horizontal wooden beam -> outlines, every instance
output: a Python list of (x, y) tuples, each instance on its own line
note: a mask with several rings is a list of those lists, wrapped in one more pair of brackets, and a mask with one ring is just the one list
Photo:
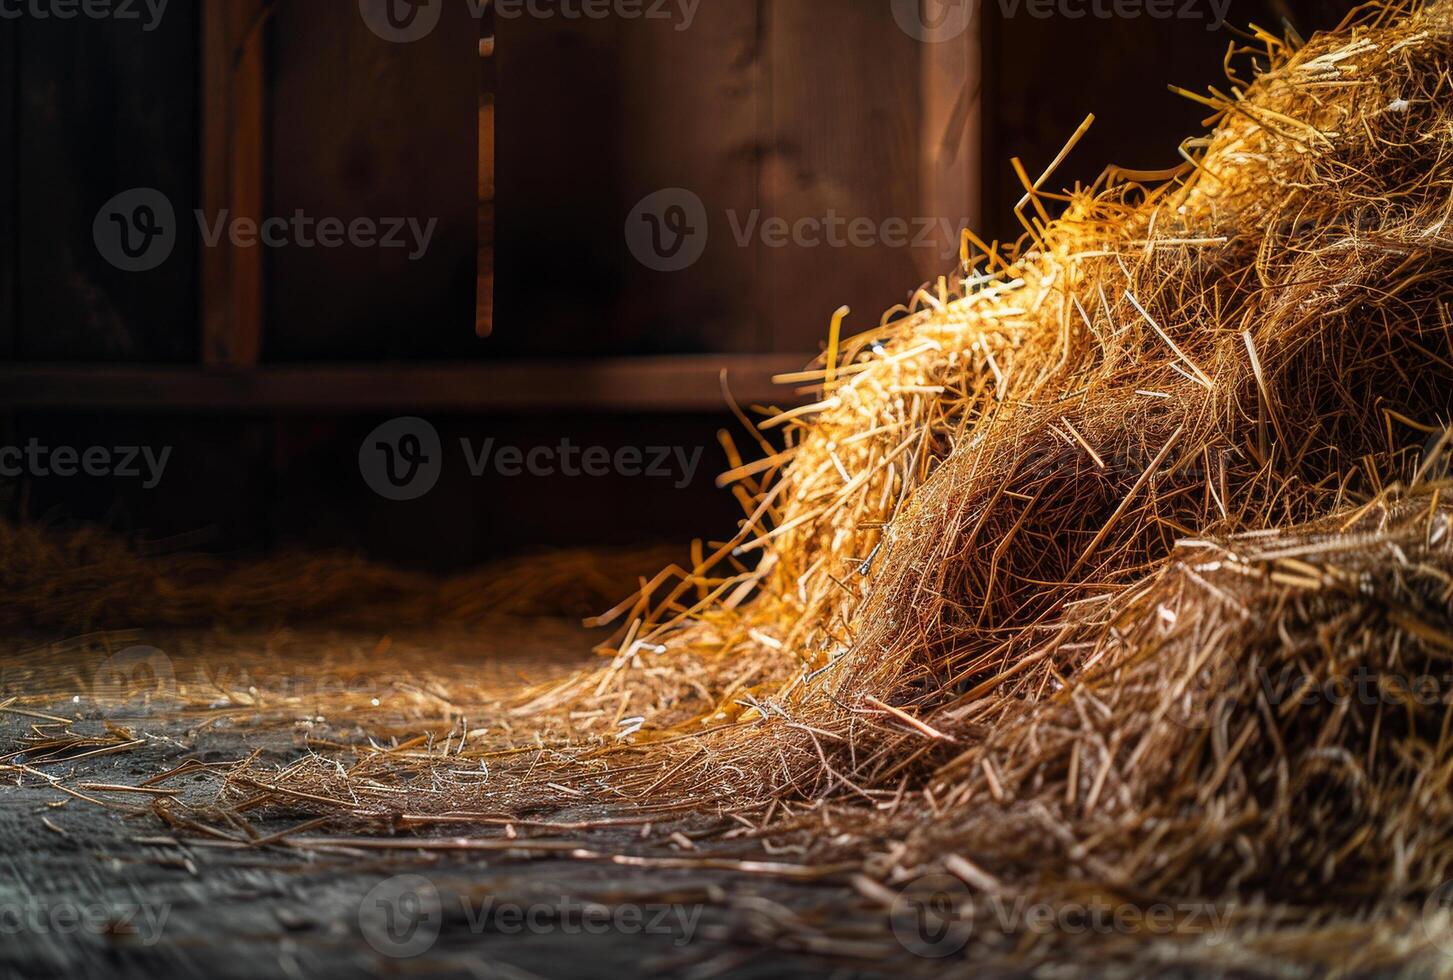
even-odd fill
[(0, 409), (179, 411), (229, 413), (275, 412), (436, 411), (568, 411), (591, 410), (621, 412), (715, 411), (726, 408), (720, 378), (724, 370), (733, 396), (742, 404), (790, 404), (802, 401), (792, 387), (771, 383), (774, 375), (800, 370), (813, 358), (811, 354), (775, 355), (702, 355), (556, 361), (521, 361), (442, 365), (406, 364), (277, 366), (238, 370), (166, 366), (0, 365)]

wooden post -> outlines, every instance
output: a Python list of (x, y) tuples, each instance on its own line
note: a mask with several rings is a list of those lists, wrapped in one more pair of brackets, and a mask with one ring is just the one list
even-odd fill
[[(976, 16), (969, 30), (952, 40), (922, 44), (920, 163), (920, 183), (923, 216), (949, 219), (956, 227), (966, 219), (975, 227), (981, 220), (981, 113), (982, 73), (979, 20)], [(917, 251), (924, 280), (932, 280), (950, 270), (938, 257), (958, 253), (958, 238), (936, 242), (943, 248)], [(940, 226), (934, 235), (941, 240), (943, 233)]]
[(489, 7), (482, 19), (479, 48), (481, 73), (478, 119), (478, 256), (476, 298), (476, 335), (481, 338), (489, 337), (493, 330), (495, 244), (494, 240), (496, 183), (495, 178), (495, 105), (497, 94), (497, 75), (495, 58), (496, 42), (493, 8)]
[(17, 346), (19, 308), (16, 281), (18, 234), (18, 169), (16, 165), (19, 146), (17, 116), (19, 97), (16, 35), (20, 28), (16, 24), (0, 32), (0, 78), (4, 78), (4, 94), (0, 96), (0, 153), (0, 359), (13, 357)]
[[(265, 100), (265, 30), (269, 6), (265, 0), (204, 0), (202, 35), (203, 114), (202, 199), (205, 218), (212, 223), (225, 210), (233, 221), (242, 218), (261, 219), (264, 206)], [(201, 259), (202, 359), (208, 366), (246, 368), (256, 365), (260, 357), (263, 313), (263, 258), (261, 248), (234, 248), (225, 237), (212, 247), (204, 245)]]

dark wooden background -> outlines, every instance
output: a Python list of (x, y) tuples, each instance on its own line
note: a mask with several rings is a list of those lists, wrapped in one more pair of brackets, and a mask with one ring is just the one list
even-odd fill
[[(1149, 170), (1175, 164), (1178, 141), (1198, 130), (1203, 110), (1165, 89), (1218, 83), (1230, 31), (1209, 32), (1204, 21), (1006, 17), (997, 0), (981, 5), (972, 32), (950, 45), (921, 45), (896, 28), (888, 0), (703, 0), (689, 31), (666, 21), (500, 19), (494, 58), (480, 61), (480, 28), (463, 2), (446, 4), (440, 28), (417, 44), (389, 44), (369, 32), (352, 0), (245, 0), (259, 12), (241, 28), (260, 69), (259, 135), (247, 141), (266, 215), (438, 218), (438, 230), (423, 260), (374, 249), (268, 249), (240, 307), (260, 309), (257, 333), (217, 363), (203, 349), (207, 249), (189, 232), (161, 269), (137, 275), (112, 270), (95, 251), (90, 226), (99, 206), (122, 189), (151, 185), (168, 194), (182, 216), (211, 198), (204, 111), (216, 70), (202, 55), (207, 0), (174, 0), (158, 29), (88, 20), (0, 20), (0, 133), (0, 443), (115, 444), (120, 440), (177, 446), (168, 481), (149, 494), (105, 480), (28, 479), (0, 487), (8, 515), (95, 522), (242, 551), (297, 544), (361, 549), (385, 558), (456, 565), (531, 546), (729, 534), (734, 506), (708, 478), (724, 465), (714, 434), (724, 424), (710, 357), (733, 354), (752, 393), (772, 367), (814, 355), (839, 304), (853, 307), (848, 329), (865, 327), (951, 263), (932, 250), (738, 247), (725, 215), (766, 217), (972, 218), (985, 236), (1015, 237), (1013, 154), (1037, 173), (1091, 110), (1099, 120), (1053, 181), (1092, 180), (1108, 162)], [(417, 504), (388, 504), (370, 495), (356, 472), (357, 441), (383, 418), (415, 412), (422, 381), (413, 367), (443, 365), (452, 401), (435, 419), (441, 430), (520, 444), (559, 441), (708, 447), (703, 474), (683, 492), (642, 481), (455, 480)], [(711, 239), (701, 262), (679, 273), (652, 272), (626, 250), (622, 222), (639, 199), (666, 186), (692, 188), (711, 215)], [(477, 336), (479, 99), (486, 72), (496, 100), (493, 335)], [(1335, 23), (1348, 5), (1327, 0), (1231, 0), (1229, 22), (1280, 30), (1284, 18), (1304, 34)], [(311, 407), (264, 397), (209, 401), (209, 387), (300, 366), (319, 369), (303, 384)], [(601, 360), (643, 366), (631, 413), (573, 400)], [(339, 365), (370, 366), (373, 394), (365, 411), (328, 380)], [(549, 365), (544, 383), (520, 383), (519, 365)], [(188, 373), (186, 385), (148, 371), (160, 364)]]

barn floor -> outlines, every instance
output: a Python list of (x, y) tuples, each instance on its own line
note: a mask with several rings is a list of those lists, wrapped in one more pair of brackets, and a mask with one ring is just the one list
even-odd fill
[[(172, 977), (451, 977), (772, 976), (829, 972), (848, 977), (898, 973), (889, 963), (801, 952), (825, 922), (841, 937), (845, 922), (873, 911), (841, 883), (793, 883), (714, 870), (621, 868), (590, 861), (529, 858), (520, 854), (236, 844), (170, 828), (149, 811), (150, 796), (95, 788), (136, 785), (189, 761), (231, 762), (261, 750), (260, 761), (283, 765), (308, 753), (307, 742), (363, 738), (363, 731), (428, 728), (433, 697), (385, 680), (425, 661), (433, 677), (460, 677), (473, 695), (496, 684), (549, 680), (579, 666), (590, 639), (570, 623), (535, 620), (511, 629), (414, 631), (387, 638), (367, 632), (289, 630), (251, 633), (140, 631), (91, 635), (59, 644), (32, 637), (13, 641), (4, 652), (0, 728), (0, 835), (0, 975)], [(26, 736), (57, 729), (41, 715), (75, 719), (69, 730), (84, 736), (124, 724), (142, 744), (123, 752), (37, 764), (27, 772)], [(147, 670), (194, 700), (199, 686), (213, 684), (220, 694), (213, 705), (170, 713), (136, 700), (121, 703), (95, 686), (119, 670), (148, 685)], [(580, 844), (599, 852), (629, 852), (640, 842), (639, 826), (576, 835)], [(200, 774), (170, 782), (177, 800), (205, 804), (215, 792)], [(329, 718), (309, 702), (354, 703), (372, 691), (380, 706)], [(250, 825), (261, 838), (297, 827), (292, 819)], [(344, 684), (351, 699), (319, 682), (323, 673)], [(71, 796), (47, 778), (92, 798)]]
[[(1099, 951), (1090, 936), (1074, 952), (1031, 956), (1013, 939), (994, 962), (925, 958), (895, 939), (884, 908), (854, 886), (852, 869), (801, 877), (693, 865), (691, 846), (670, 844), (674, 832), (720, 841), (729, 819), (656, 820), (646, 841), (641, 821), (602, 827), (604, 813), (579, 807), (550, 816), (562, 829), (522, 828), (524, 835), (561, 845), (555, 853), (513, 849), (498, 825), (416, 830), (310, 828), (304, 818), (249, 815), (245, 829), (169, 825), (154, 810), (147, 780), (190, 762), (230, 763), (258, 753), (257, 763), (273, 768), (303, 758), (319, 746), (451, 729), (459, 705), (486, 705), (491, 691), (563, 677), (584, 663), (593, 638), (568, 621), (537, 619), (481, 630), (454, 627), (381, 634), (364, 630), (144, 631), (93, 634), (58, 643), (39, 637), (11, 638), (0, 653), (0, 976), (240, 977), (615, 977), (944, 976), (1304, 976), (1324, 974), (1293, 952), (1268, 958), (1235, 945)], [(150, 785), (182, 814), (215, 800), (218, 781), (200, 772)], [(124, 726), (128, 740), (119, 752), (77, 746), (58, 755), (37, 747), (42, 735), (104, 736), (109, 726)], [(143, 698), (117, 694), (121, 683), (156, 690)], [(613, 863), (613, 855), (652, 855), (642, 864)]]

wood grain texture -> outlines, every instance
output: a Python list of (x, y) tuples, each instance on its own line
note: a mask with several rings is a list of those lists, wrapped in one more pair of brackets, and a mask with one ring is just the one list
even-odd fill
[[(916, 238), (915, 221), (923, 217), (919, 153), (922, 138), (921, 45), (896, 27), (889, 4), (825, 4), (815, 0), (780, 0), (769, 7), (771, 117), (762, 183), (763, 214), (794, 225), (805, 220), (827, 240), (826, 223), (832, 218), (860, 222), (859, 246), (844, 227), (834, 239), (847, 245), (796, 243), (764, 251), (761, 280), (767, 290), (771, 350), (800, 349), (823, 342), (834, 310), (845, 303), (854, 309), (848, 329), (877, 325), (882, 310), (905, 299), (922, 279), (914, 253), (925, 249), (884, 244), (898, 229), (886, 222), (906, 222)], [(949, 272), (953, 258), (934, 255), (923, 261)]]
[(142, 409), (172, 412), (202, 409), (218, 412), (314, 410), (334, 412), (406, 409), (543, 411), (593, 410), (659, 412), (725, 409), (720, 377), (725, 371), (733, 394), (742, 403), (790, 404), (801, 400), (791, 388), (772, 384), (772, 376), (801, 369), (810, 355), (770, 355), (638, 357), (576, 361), (512, 361), (459, 365), (402, 364), (281, 366), (248, 371), (208, 371), (191, 368), (35, 365), (0, 368), (0, 408)]
[(17, 24), (0, 32), (0, 77), (4, 87), (0, 91), (0, 358), (12, 358), (16, 347), (18, 302), (16, 287), (16, 264), (18, 260), (16, 163), (18, 150), (17, 111), (19, 91), (15, 84), (18, 78), (17, 47), (20, 28)]
[[(206, 0), (202, 10), (202, 194), (204, 211), (210, 219), (226, 211), (232, 218), (263, 218), (265, 182), (264, 166), (266, 81), (265, 76), (266, 5), (264, 0)], [(264, 287), (263, 253), (259, 248), (235, 248), (225, 236), (216, 245), (204, 248), (202, 259), (202, 353), (205, 363), (220, 366), (249, 366), (257, 363), (261, 345)]]
[(641, 331), (655, 350), (664, 340), (677, 350), (731, 353), (760, 350), (761, 305), (753, 287), (758, 268), (756, 250), (734, 236), (730, 215), (746, 213), (758, 205), (761, 150), (760, 122), (766, 98), (760, 12), (756, 3), (700, 4), (692, 21), (660, 19), (628, 23), (622, 32), (620, 69), (624, 101), (620, 143), (624, 150), (622, 195), (614, 231), (621, 235), (625, 217), (645, 195), (667, 188), (683, 188), (699, 196), (706, 213), (705, 251), (696, 263), (680, 272), (658, 272), (632, 259), (622, 309), (631, 328)]
[(943, 256), (957, 254), (964, 224), (977, 231), (981, 220), (982, 77), (979, 27), (977, 17), (968, 32), (954, 40), (921, 47), (921, 102), (919, 160), (921, 215), (950, 217), (955, 234), (941, 224), (934, 231), (935, 248), (913, 250), (920, 278), (927, 282), (948, 272)]
[(495, 108), (497, 97), (497, 72), (494, 57), (496, 46), (494, 18), (491, 14), (482, 19), (480, 47), (480, 88), (478, 118), (478, 255), (475, 322), (477, 336), (483, 338), (492, 335), (494, 319), (495, 257), (496, 137)]
[[(198, 240), (191, 212), (198, 206), (198, 13), (195, 5), (171, 4), (150, 31), (140, 22), (79, 17), (24, 20), (22, 45), (18, 45), (18, 155), (14, 186), (18, 188), (18, 278), (21, 283), (16, 356), (23, 359), (193, 362), (197, 358)], [(92, 228), (100, 209), (117, 194), (137, 188), (154, 188), (169, 200), (178, 221), (176, 247), (160, 266), (148, 272), (126, 272), (106, 262), (97, 246)], [(16, 29), (6, 20), (5, 33)]]
[[(614, 17), (601, 20), (510, 18), (499, 21), (498, 70), (497, 332), (491, 343), (507, 354), (652, 354), (756, 350), (758, 308), (753, 295), (754, 255), (734, 242), (724, 216), (728, 210), (749, 210), (756, 205), (761, 87), (756, 3), (739, 2), (700, 4), (688, 29), (680, 19)], [(640, 263), (626, 247), (624, 226), (639, 201), (668, 187), (696, 193), (709, 213), (709, 231), (701, 259), (682, 271), (661, 272)]]
[(425, 39), (395, 44), (370, 31), (356, 3), (323, 4), (310, 0), (276, 0), (271, 31), (272, 90), (269, 105), (270, 213), (287, 218), (300, 210), (311, 219), (413, 219), (421, 228), (436, 223), (424, 249), (421, 236), (408, 236), (410, 247), (394, 248), (349, 244), (336, 248), (270, 248), (264, 359), (279, 361), (466, 358), (483, 352), (474, 331), (478, 257), (477, 148), (479, 26), (464, 3), (443, 3), (440, 22)]

